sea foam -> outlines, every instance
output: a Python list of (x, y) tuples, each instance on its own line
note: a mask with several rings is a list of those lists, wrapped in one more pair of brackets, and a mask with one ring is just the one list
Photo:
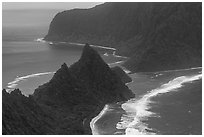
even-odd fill
[(98, 115), (92, 119), (90, 123), (90, 127), (92, 131), (92, 134), (95, 135), (100, 135), (99, 131), (98, 130), (96, 126), (95, 128), (95, 122), (99, 119), (100, 119), (101, 116), (106, 113), (109, 109), (109, 105), (107, 104), (106, 104), (103, 109), (99, 114), (100, 115)]
[(120, 122), (118, 122), (116, 128), (119, 129), (125, 129), (125, 134), (128, 135), (141, 134), (145, 135), (152, 134), (156, 134), (154, 130), (150, 128), (144, 123), (141, 121), (147, 120), (148, 117), (156, 116), (159, 117), (159, 116), (148, 110), (150, 109), (150, 105), (148, 104), (152, 103), (151, 98), (160, 95), (158, 94), (168, 93), (166, 92), (176, 91), (176, 89), (181, 88), (184, 83), (186, 83), (201, 79), (202, 78), (202, 74), (195, 74), (197, 75), (185, 76), (181, 76), (174, 79), (165, 84), (164, 84), (160, 87), (152, 90), (150, 91), (139, 99), (138, 100), (134, 99), (132, 99), (125, 103), (120, 106), (125, 110), (127, 114), (122, 116)]
[(45, 72), (43, 73), (37, 73), (24, 76), (18, 77), (17, 75), (17, 79), (16, 77), (13, 81), (8, 83), (7, 85), (8, 91), (11, 91), (9, 89), (13, 89), (17, 87), (15, 86), (17, 86), (19, 82), (24, 81), (30, 78), (36, 77), (44, 75), (52, 74), (56, 72)]
[(38, 38), (34, 41), (45, 43), (46, 41), (45, 42), (44, 38)]

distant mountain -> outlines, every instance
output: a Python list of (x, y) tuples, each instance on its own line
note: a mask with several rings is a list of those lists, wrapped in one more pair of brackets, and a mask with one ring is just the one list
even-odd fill
[(59, 70), (57, 70), (52, 79), (47, 83), (39, 87), (35, 90), (34, 94), (28, 97), (23, 96), (19, 90), (15, 90), (10, 94), (3, 90), (3, 96), (2, 94), (3, 102), (3, 134), (91, 134), (89, 124), (91, 119), (97, 115), (101, 111), (105, 104), (114, 102), (125, 101), (135, 96), (122, 81), (120, 76), (109, 68), (109, 67), (102, 59), (98, 53), (87, 44), (86, 45), (83, 50), (82, 55), (78, 62), (69, 67), (64, 63)]
[(143, 2), (127, 3), (105, 3), (90, 9), (75, 9), (61, 12), (57, 14), (51, 22), (48, 34), (45, 36), (45, 40), (54, 41), (64, 41), (85, 43), (88, 42), (92, 44), (96, 44), (118, 48), (118, 54), (119, 54), (131, 57), (125, 64), (127, 68), (133, 71), (154, 71), (170, 69), (175, 69), (202, 66), (202, 3), (195, 2), (187, 3), (175, 2), (177, 3), (170, 2), (160, 3), (141, 3)]

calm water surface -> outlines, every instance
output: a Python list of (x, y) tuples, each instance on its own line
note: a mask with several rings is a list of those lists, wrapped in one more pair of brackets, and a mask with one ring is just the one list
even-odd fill
[[(83, 47), (75, 45), (68, 45), (62, 48), (63, 47), (56, 48), (53, 44), (52, 46), (45, 42), (37, 42), (36, 40), (43, 37), (47, 34), (50, 22), (55, 15), (60, 10), (7, 10), (3, 10), (3, 31), (2, 36), (3, 40), (2, 45), (2, 88), (8, 88), (7, 86), (18, 88), (22, 90), (26, 93), (32, 93), (35, 88), (44, 83), (48, 81), (52, 76), (52, 74), (48, 75), (41, 75), (35, 76), (30, 74), (53, 72), (60, 68), (61, 64), (65, 62), (68, 66), (72, 64), (77, 61), (80, 57)], [(103, 50), (95, 48), (102, 56), (107, 63), (112, 63), (120, 61), (124, 58), (109, 56), (102, 55), (107, 52), (111, 53), (114, 51), (103, 49)], [(13, 81), (18, 78), (22, 79), (16, 84), (8, 85), (8, 83)], [(22, 77), (26, 76), (31, 75), (29, 78), (29, 82), (27, 77), (23, 79)]]

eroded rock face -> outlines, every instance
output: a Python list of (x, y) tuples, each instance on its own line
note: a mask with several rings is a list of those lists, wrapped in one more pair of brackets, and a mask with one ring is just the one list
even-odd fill
[[(64, 63), (58, 71), (57, 70), (52, 79), (47, 83), (41, 86), (35, 90), (34, 94), (28, 97), (23, 96), (19, 90), (15, 90), (10, 94), (3, 90), (3, 128), (4, 134), (91, 134), (89, 124), (90, 120), (98, 114), (105, 104), (110, 103), (127, 100), (132, 97), (134, 97), (134, 95), (122, 81), (118, 75), (113, 71), (109, 67), (102, 59), (98, 53), (87, 44), (84, 48), (82, 55), (78, 62), (74, 63), (70, 68)], [(12, 117), (19, 120), (17, 121), (11, 121), (8, 117)], [(19, 107), (15, 107), (14, 101), (15, 102), (19, 103)], [(15, 129), (14, 124), (21, 124)], [(36, 129), (36, 125), (38, 127), (44, 126), (44, 128)], [(19, 112), (13, 115), (12, 110)], [(19, 119), (19, 117), (23, 116), (28, 118)], [(25, 108), (26, 109), (24, 114), (21, 114), (21, 109), (23, 113)], [(27, 126), (28, 121), (33, 121), (34, 123), (30, 122)], [(48, 116), (48, 118), (44, 119), (45, 116)], [(9, 128), (12, 126), (14, 128)]]
[(117, 49), (118, 54), (124, 55), (130, 57), (130, 60), (125, 63), (125, 67), (132, 71), (156, 71), (170, 69), (175, 69), (202, 66), (202, 3), (187, 3), (183, 2), (169, 3), (149, 3), (136, 2), (132, 3), (105, 3), (90, 9), (80, 9), (70, 10), (58, 13), (51, 22), (48, 34), (45, 38), (46, 40), (55, 41), (67, 41), (83, 43), (88, 42), (97, 45), (101, 45), (113, 47)]

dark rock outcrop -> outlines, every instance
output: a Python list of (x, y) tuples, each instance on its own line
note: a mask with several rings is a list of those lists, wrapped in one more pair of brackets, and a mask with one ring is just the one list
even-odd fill
[[(122, 81), (118, 75), (113, 71), (109, 67), (102, 59), (98, 53), (87, 44), (84, 48), (81, 58), (78, 61), (68, 68), (66, 64), (63, 64), (60, 69), (56, 72), (51, 80), (47, 83), (37, 88), (32, 96), (26, 97), (21, 94), (19, 90), (15, 90), (10, 94), (3, 90), (3, 133), (6, 134), (91, 134), (89, 124), (91, 119), (97, 115), (101, 111), (105, 104), (110, 103), (128, 100), (130, 98), (135, 96)], [(8, 118), (17, 119), (12, 121)], [(12, 126), (19, 124), (19, 127)], [(19, 104), (17, 108), (15, 104)]]
[[(112, 100), (127, 100), (131, 95), (132, 94), (127, 87), (126, 85), (125, 87), (119, 76), (113, 72), (96, 51), (89, 46), (87, 44), (84, 48), (82, 55), (78, 62), (74, 63), (71, 67), (70, 65), (70, 70), (79, 80), (80, 78), (81, 83), (84, 83), (89, 90), (92, 89), (93, 91), (94, 92), (90, 94), (96, 94), (93, 96), (97, 97), (97, 100), (105, 99), (106, 101), (104, 102), (112, 102)], [(111, 96), (107, 97), (108, 93)]]
[(45, 40), (54, 41), (67, 41), (84, 43), (87, 42), (97, 45), (101, 45), (113, 47), (117, 49), (118, 53), (130, 57), (130, 59), (125, 63), (125, 67), (132, 71), (154, 71), (170, 69), (187, 68), (191, 67), (202, 66), (202, 3), (195, 2), (187, 3), (181, 2), (171, 3), (167, 2), (163, 3), (141, 3), (143, 2), (127, 3), (105, 3), (90, 9), (77, 9), (65, 11), (58, 13), (51, 22), (48, 34), (45, 36)]
[(8, 93), (4, 90), (2, 92), (2, 134), (17, 135), (21, 135), (25, 134), (29, 135), (38, 134), (53, 134), (53, 130), (51, 127), (51, 123), (55, 123), (54, 122), (51, 116), (52, 115), (48, 115), (43, 108), (38, 105), (31, 96), (27, 97), (21, 94), (21, 91), (18, 89), (13, 90), (10, 94)]
[[(126, 100), (133, 96), (132, 92), (123, 83), (118, 75), (112, 71), (109, 67), (103, 60), (98, 53), (87, 44), (84, 48), (81, 57), (78, 62), (75, 63), (68, 68), (66, 64), (63, 64), (59, 70), (58, 70), (50, 81), (36, 89), (34, 93), (34, 97), (39, 101), (47, 102), (46, 97), (49, 101), (50, 99), (49, 103), (54, 101), (57, 105), (57, 102), (64, 105), (67, 104), (73, 104), (88, 103), (92, 104), (93, 102), (98, 103), (107, 103), (111, 102), (116, 101)], [(80, 98), (85, 98), (82, 100), (78, 99)], [(86, 98), (90, 98), (87, 101)], [(92, 100), (90, 103), (90, 99)]]
[(125, 73), (121, 67), (116, 66), (116, 67), (111, 68), (112, 70), (113, 71), (119, 76), (123, 83), (127, 83), (132, 81), (131, 77), (130, 77)]

